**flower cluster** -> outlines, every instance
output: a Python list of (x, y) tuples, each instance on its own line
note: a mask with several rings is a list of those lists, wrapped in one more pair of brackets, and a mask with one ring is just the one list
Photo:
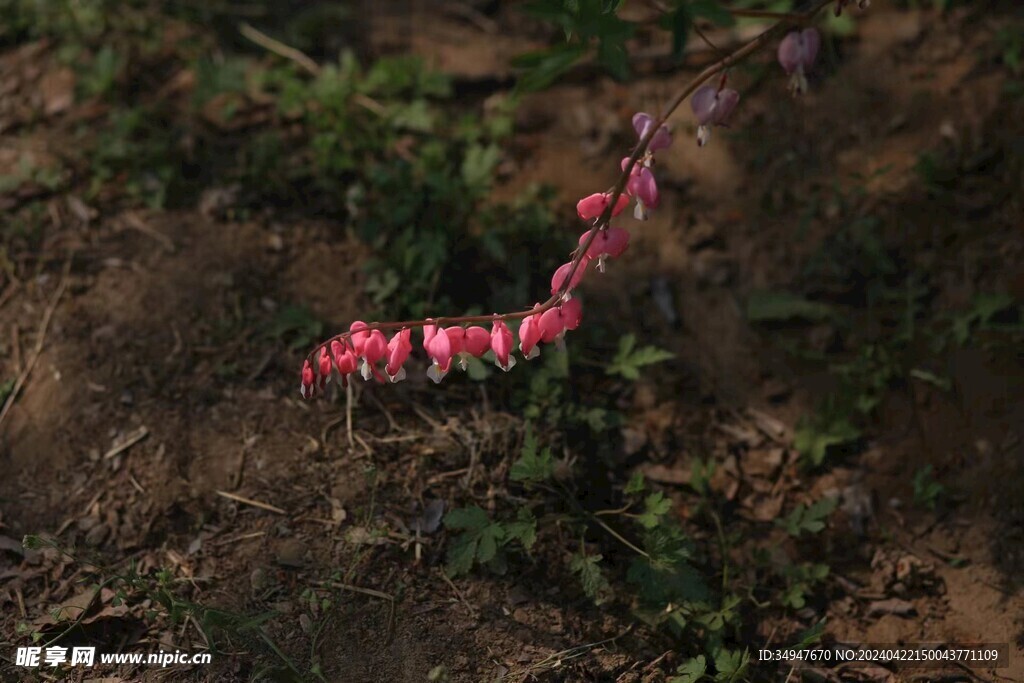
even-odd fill
[[(645, 220), (649, 210), (659, 206), (660, 196), (653, 172), (654, 152), (668, 147), (672, 140), (670, 129), (649, 114), (639, 113), (633, 117), (633, 125), (639, 137), (642, 152), (637, 159), (625, 157), (620, 165), (629, 176), (622, 189), (586, 196), (577, 203), (577, 215), (591, 226), (580, 237), (573, 259), (556, 269), (551, 281), (552, 299), (520, 315), (493, 315), (490, 330), (478, 325), (455, 324), (446, 327), (434, 320), (423, 321), (423, 348), (430, 362), (427, 368), (427, 376), (438, 384), (455, 366), (466, 371), (469, 357), (480, 358), (490, 350), (495, 365), (506, 372), (516, 365), (513, 334), (505, 320), (520, 316), (518, 351), (528, 360), (540, 355), (540, 344), (551, 344), (564, 349), (564, 335), (580, 326), (583, 304), (571, 294), (593, 264), (595, 270), (604, 273), (608, 260), (619, 257), (628, 247), (630, 235), (626, 229), (608, 224), (611, 218), (619, 216), (633, 199), (636, 205), (634, 216)], [(301, 376), (300, 393), (307, 398), (323, 391), (335, 376), (344, 387), (352, 375), (358, 373), (363, 379), (394, 383), (406, 378), (405, 365), (413, 350), (411, 326), (400, 328), (389, 340), (377, 326), (356, 320), (347, 332), (324, 344), (305, 361)]]
[[(512, 313), (395, 323), (353, 322), (349, 330), (321, 344), (306, 359), (302, 368), (300, 390), (304, 398), (323, 391), (333, 378), (346, 387), (351, 376), (357, 373), (365, 380), (394, 383), (406, 378), (405, 365), (413, 352), (412, 328), (423, 328), (423, 348), (428, 359), (427, 376), (439, 383), (455, 366), (466, 371), (470, 358), (479, 359), (490, 352), (495, 365), (506, 372), (516, 365), (514, 335), (507, 322), (518, 321), (518, 351), (527, 361), (537, 356), (543, 343), (563, 348), (565, 333), (577, 329), (582, 319), (582, 304), (572, 293), (591, 269), (603, 273), (609, 260), (621, 256), (628, 247), (631, 234), (624, 228), (610, 224), (633, 202), (635, 219), (646, 220), (649, 212), (660, 205), (660, 195), (654, 172), (654, 154), (672, 144), (672, 134), (663, 121), (690, 92), (691, 106), (698, 123), (697, 140), (700, 146), (707, 144), (714, 126), (727, 126), (740, 98), (738, 91), (727, 87), (725, 69), (743, 49), (721, 61), (711, 73), (721, 73), (717, 85), (700, 84), (710, 76), (705, 76), (685, 90), (660, 119), (643, 112), (634, 115), (632, 123), (639, 140), (633, 154), (622, 159), (620, 180), (611, 190), (590, 195), (579, 200), (576, 207), (579, 218), (588, 224), (570, 261), (559, 267), (551, 277), (551, 298), (529, 310)], [(820, 50), (821, 38), (816, 29), (808, 28), (789, 32), (778, 45), (777, 59), (790, 78), (790, 87), (796, 94), (807, 91), (807, 75)], [(829, 3), (822, 2), (799, 18), (806, 21)], [(854, 0), (837, 0), (837, 13)], [(870, 0), (858, 0), (859, 7), (866, 7)], [(389, 340), (384, 330), (395, 330)]]

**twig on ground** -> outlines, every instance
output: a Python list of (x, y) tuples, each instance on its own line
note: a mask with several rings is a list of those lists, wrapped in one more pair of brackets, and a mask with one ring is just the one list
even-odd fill
[(238, 31), (249, 40), (275, 54), (294, 62), (312, 75), (320, 75), (321, 67), (311, 58), (300, 51), (268, 36), (247, 23), (241, 23)]
[(466, 607), (472, 619), (476, 619), (478, 616), (476, 610), (468, 601), (463, 594), (442, 569), (438, 569), (438, 573), (445, 582), (450, 587), (457, 597), (460, 602)]
[(126, 436), (118, 443), (109, 449), (102, 457), (103, 460), (110, 460), (148, 437), (149, 432), (147, 427), (142, 426), (137, 429)]
[(33, 351), (15, 382), (14, 386), (0, 410), (0, 425), (2, 425), (10, 410), (14, 404), (39, 358), (44, 348), (46, 336), (52, 317), (66, 289), (71, 265), (71, 258), (69, 257), (65, 265), (61, 280), (42, 317)]
[(288, 514), (285, 510), (266, 503), (221, 490), (216, 490), (215, 493), (225, 498), (241, 503), (279, 514), (284, 515)]

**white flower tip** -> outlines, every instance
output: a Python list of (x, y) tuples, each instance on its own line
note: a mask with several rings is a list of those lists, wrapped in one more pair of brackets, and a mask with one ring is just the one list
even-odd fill
[(439, 365), (435, 363), (428, 368), (426, 375), (435, 383), (439, 384), (443, 379), (447, 373), (441, 370)]
[(405, 380), (407, 375), (406, 371), (404, 367), (400, 367), (397, 373), (393, 376), (389, 374), (387, 375), (392, 383), (396, 383)]
[(525, 357), (528, 361), (540, 355), (540, 351), (539, 346), (535, 346), (531, 349), (530, 353), (525, 355)]
[(634, 210), (634, 218), (643, 221), (647, 220), (647, 213), (646, 208), (638, 197)]

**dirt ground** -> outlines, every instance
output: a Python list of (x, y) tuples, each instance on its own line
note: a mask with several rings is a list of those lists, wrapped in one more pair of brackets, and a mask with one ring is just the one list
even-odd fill
[[(291, 224), (225, 221), (196, 210), (84, 212), (67, 196), (50, 199), (45, 251), (11, 256), (23, 276), (0, 294), (0, 359), (6, 376), (15, 376), (40, 348), (33, 370), (0, 429), (0, 680), (25, 680), (23, 671), (5, 663), (22, 640), (18, 623), (52, 634), (52, 608), (93, 594), (78, 581), (95, 565), (134, 563), (140, 573), (165, 566), (196, 603), (250, 615), (275, 611), (265, 634), (294, 661), (318, 660), (326, 681), (417, 681), (441, 665), (451, 680), (664, 681), (688, 655), (622, 610), (595, 608), (574, 585), (558, 542), (504, 577), (480, 573), (450, 581), (441, 571), (446, 533), (417, 534), (412, 521), (430, 500), (492, 508), (509, 490), (507, 470), (522, 436), (522, 416), (491, 407), (491, 386), (457, 383), (438, 389), (419, 377), (398, 388), (359, 384), (350, 400), (303, 402), (297, 393), (299, 354), (233, 322), (239, 310), (299, 302), (338, 327), (361, 316), (362, 246), (339, 238), (329, 220)], [(881, 217), (891, 246), (940, 273), (928, 303), (938, 311), (964, 305), (975, 292), (998, 289), (1024, 298), (1024, 218), (1019, 197), (1024, 102), (1005, 96), (1006, 75), (988, 52), (1001, 15), (965, 10), (897, 9), (881, 2), (857, 20), (857, 37), (806, 97), (794, 102), (771, 78), (751, 89), (732, 129), (698, 151), (688, 110), (675, 117), (676, 144), (663, 159), (664, 207), (636, 233), (629, 253), (607, 278), (584, 286), (607, 318), (676, 353), (676, 360), (641, 381), (631, 396), (617, 477), (638, 469), (670, 493), (685, 484), (695, 454), (710, 454), (720, 465), (713, 487), (749, 520), (768, 518), (787, 505), (839, 490), (843, 503), (820, 548), (833, 566), (822, 600), (807, 608), (839, 642), (1006, 642), (1009, 668), (894, 674), (879, 666), (833, 672), (834, 680), (1024, 681), (1024, 357), (1020, 347), (967, 348), (942, 356), (951, 392), (916, 379), (886, 397), (879, 421), (862, 448), (826, 471), (810, 474), (797, 466), (792, 440), (798, 420), (828, 391), (823, 377), (779, 350), (772, 331), (748, 323), (741, 303), (752, 290), (789, 285), (801, 261), (829, 234), (828, 208), (798, 227), (801, 205), (826, 201), (831, 185), (865, 178), (857, 210)], [(631, 83), (579, 76), (528, 98), (518, 113), (513, 169), (498, 192), (512, 196), (529, 182), (550, 182), (565, 203), (610, 184), (631, 112), (656, 107), (709, 55), (695, 51), (682, 71), (642, 64)], [(414, 20), (384, 12), (367, 18), (372, 46), (381, 53), (411, 51), (459, 77), (472, 98), (509, 86), (508, 58), (531, 41), (502, 28), (506, 12), (485, 16), (475, 10), (417, 13)], [(147, 621), (104, 593), (76, 637), (190, 648), (205, 646), (198, 629)], [(69, 680), (249, 680), (267, 643), (254, 635), (215, 655), (213, 666), (76, 671)], [(918, 160), (928, 150), (957, 158), (964, 172), (939, 200), (919, 183)], [(952, 493), (952, 501), (931, 511), (912, 506), (914, 472), (927, 463)], [(749, 627), (757, 642), (788, 643), (807, 621), (776, 618)], [(16, 541), (27, 533), (52, 537), (77, 550), (74, 560), (51, 548), (23, 551)], [(308, 599), (309, 588), (334, 589), (336, 602), (325, 609)], [(0, 54), (0, 75), (23, 68), (24, 54)], [(759, 670), (755, 680), (795, 680), (789, 667)], [(827, 324), (801, 331), (811, 343), (829, 344)], [(2, 97), (43, 108), (24, 87)], [(220, 380), (225, 362), (244, 368), (242, 379)], [(824, 672), (804, 671), (805, 680), (826, 680)]]

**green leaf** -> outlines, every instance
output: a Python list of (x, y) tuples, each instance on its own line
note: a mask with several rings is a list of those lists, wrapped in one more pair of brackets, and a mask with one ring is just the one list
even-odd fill
[(628, 380), (637, 380), (640, 376), (639, 368), (654, 364), (673, 358), (674, 354), (665, 350), (652, 346), (636, 348), (636, 337), (632, 334), (627, 334), (620, 338), (618, 352), (606, 369), (607, 375), (619, 375)]
[(635, 495), (643, 492), (645, 488), (645, 480), (644, 476), (640, 471), (636, 471), (631, 476), (624, 489), (624, 493), (627, 495)]
[(829, 448), (846, 444), (861, 438), (861, 431), (846, 416), (840, 416), (827, 421), (819, 420), (803, 420), (797, 427), (794, 437), (794, 446), (807, 463), (816, 468), (821, 465)]
[(311, 311), (303, 306), (288, 305), (281, 308), (265, 326), (264, 331), (265, 337), (282, 340), (290, 339), (288, 344), (290, 349), (295, 349), (310, 346), (321, 336), (324, 324), (315, 318)]
[(792, 537), (799, 537), (805, 532), (814, 534), (819, 532), (825, 528), (825, 522), (838, 505), (838, 497), (825, 497), (808, 507), (801, 504), (795, 507), (787, 517), (775, 520), (775, 525), (785, 529)]
[(799, 319), (814, 321), (831, 320), (834, 316), (834, 311), (830, 306), (808, 300), (796, 294), (783, 291), (775, 291), (759, 290), (751, 293), (747, 300), (746, 315), (751, 322), (778, 322)]
[(1004, 293), (981, 293), (974, 297), (973, 304), (971, 312), (982, 325), (986, 324), (997, 314), (1008, 308), (1014, 304), (1014, 300), (1012, 296)]
[(699, 655), (688, 660), (676, 669), (676, 676), (669, 678), (669, 683), (696, 683), (704, 677), (707, 667), (707, 662), (704, 655)]
[(472, 188), (486, 189), (490, 186), (494, 170), (501, 157), (501, 150), (496, 144), (485, 145), (474, 144), (467, 149), (461, 168), (462, 177), (466, 184)]
[(645, 500), (645, 511), (637, 516), (637, 520), (644, 528), (651, 529), (658, 525), (662, 517), (671, 509), (672, 501), (666, 498), (662, 492), (656, 492), (647, 496)]
[(526, 483), (537, 483), (550, 479), (554, 473), (554, 460), (548, 447), (538, 452), (538, 445), (531, 425), (527, 422), (524, 442), (519, 459), (510, 468), (510, 478), (514, 481), (518, 481)]
[(801, 648), (807, 648), (819, 642), (824, 633), (825, 625), (826, 627), (827, 617), (823, 617), (821, 620), (797, 636), (797, 643), (794, 647)]
[(448, 549), (446, 560), (446, 571), (451, 577), (469, 572), (473, 566), (474, 562), (487, 563), (495, 558), (499, 544), (505, 537), (507, 531), (499, 524), (491, 521), (484, 510), (475, 505), (450, 511), (444, 518), (445, 527), (464, 531), (454, 538)]
[(910, 370), (910, 376), (928, 383), (944, 391), (950, 391), (952, 386), (949, 378), (940, 376), (930, 371), (924, 369), (917, 368)]
[(569, 43), (541, 51), (533, 52), (518, 56), (512, 61), (513, 65), (524, 70), (519, 77), (517, 86), (520, 91), (530, 92), (540, 90), (547, 87), (571, 68), (587, 51), (587, 46), (576, 43)]
[(603, 555), (594, 555), (588, 556), (581, 553), (572, 555), (570, 563), (570, 570), (579, 576), (584, 593), (598, 606), (610, 600), (613, 592), (611, 587), (600, 568), (599, 563), (603, 559)]
[(517, 514), (516, 521), (512, 521), (504, 523), (505, 537), (505, 543), (515, 540), (519, 541), (526, 550), (530, 550), (536, 542), (537, 521), (532, 512), (527, 508), (520, 508)]
[(744, 675), (749, 663), (749, 654), (745, 649), (743, 652), (726, 650), (724, 648), (715, 655), (715, 665), (717, 672), (715, 676), (715, 681), (721, 683), (730, 683), (737, 680)]

